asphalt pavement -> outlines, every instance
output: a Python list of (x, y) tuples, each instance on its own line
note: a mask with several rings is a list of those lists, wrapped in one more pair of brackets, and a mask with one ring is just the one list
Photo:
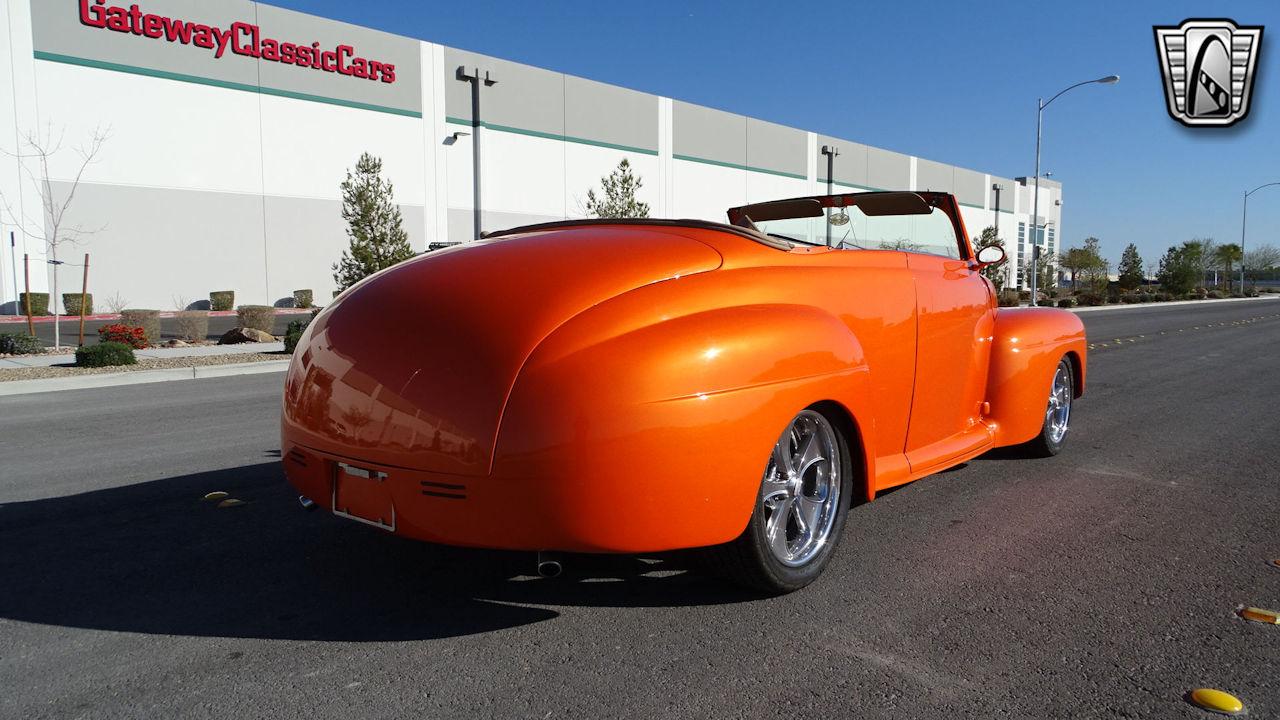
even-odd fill
[[(561, 580), (536, 580), (529, 555), (435, 548), (299, 507), (279, 472), (277, 431), (281, 374), (0, 397), (0, 717), (559, 718), (621, 717), (910, 718), (1210, 717), (1182, 700), (1195, 687), (1216, 687), (1241, 696), (1251, 718), (1280, 716), (1280, 627), (1248, 623), (1233, 614), (1240, 604), (1280, 609), (1280, 536), (1277, 401), (1280, 396), (1280, 301), (1257, 301), (1218, 306), (1140, 309), (1082, 314), (1093, 343), (1088, 394), (1077, 403), (1067, 449), (1056, 458), (1030, 461), (1002, 451), (908, 485), (853, 510), (837, 557), (816, 585), (781, 598), (761, 598), (720, 583), (685, 553), (653, 557), (570, 557)], [(249, 503), (218, 510), (200, 498), (218, 489)]]

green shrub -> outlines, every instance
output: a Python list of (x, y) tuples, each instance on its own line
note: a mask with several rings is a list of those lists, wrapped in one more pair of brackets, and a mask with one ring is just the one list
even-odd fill
[(275, 317), (275, 309), (269, 306), (257, 305), (242, 305), (237, 308), (238, 316), (238, 326), (244, 328), (253, 328), (271, 334), (273, 330)]
[(297, 345), (300, 341), (301, 336), (314, 318), (319, 314), (319, 310), (314, 310), (306, 320), (294, 320), (289, 322), (284, 339), (285, 350), (290, 353), (294, 352)]
[(1147, 293), (1143, 292), (1145, 293), (1141, 293), (1137, 296), (1140, 303), (1149, 303), (1154, 299), (1151, 293)]
[(215, 291), (210, 293), (210, 309), (214, 311), (225, 311), (233, 309), (235, 293), (231, 290)]
[(160, 317), (160, 311), (152, 309), (125, 309), (120, 312), (120, 324), (143, 328), (148, 344), (153, 346), (158, 344), (161, 336)]
[[(20, 299), (20, 314), (26, 315), (28, 314), (41, 316), (51, 314), (48, 312), (49, 300), (49, 293), (24, 293), (19, 293)], [(28, 299), (29, 299), (31, 309), (28, 313)]]
[(204, 311), (178, 311), (176, 315), (176, 332), (179, 339), (188, 342), (206, 341), (208, 334), (208, 313)]
[(309, 309), (313, 307), (313, 291), (310, 289), (303, 289), (293, 291), (293, 296), (296, 307)]
[[(62, 293), (62, 299), (63, 305), (68, 315), (81, 315), (81, 301), (82, 295), (79, 293)], [(92, 315), (94, 311), (93, 300), (93, 295), (90, 293), (84, 295), (84, 315)]]
[(1003, 290), (999, 293), (998, 300), (999, 307), (1016, 307), (1020, 305), (1019, 293), (1015, 290)]
[(102, 367), (128, 365), (132, 365), (137, 363), (133, 348), (123, 343), (111, 342), (101, 342), (94, 345), (81, 346), (75, 353), (76, 364), (81, 367)]
[(0, 354), (21, 355), (43, 353), (43, 345), (35, 336), (24, 333), (0, 333)]
[(1172, 294), (1167, 292), (1159, 292), (1155, 294), (1155, 300), (1158, 302), (1168, 302), (1173, 300), (1174, 298)]
[(1076, 299), (1073, 297), (1063, 297), (1058, 300), (1057, 305), (1060, 308), (1071, 308), (1076, 306)]
[(1077, 298), (1079, 304), (1085, 306), (1100, 306), (1106, 304), (1106, 301), (1104, 297), (1095, 293), (1082, 293)]
[(1212, 290), (1207, 293), (1206, 297), (1209, 299), (1223, 299), (1227, 296), (1221, 291), (1217, 290)]

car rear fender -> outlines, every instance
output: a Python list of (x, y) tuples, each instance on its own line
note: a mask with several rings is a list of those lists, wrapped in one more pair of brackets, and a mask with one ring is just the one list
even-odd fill
[[(492, 477), (520, 493), (528, 482), (539, 491), (562, 495), (553, 505), (564, 514), (548, 521), (579, 528), (579, 535), (605, 539), (607, 547), (685, 547), (723, 543), (739, 535), (750, 517), (761, 477), (778, 434), (796, 412), (818, 402), (836, 403), (860, 434), (849, 443), (866, 451), (855, 463), (866, 477), (874, 477), (874, 468), (866, 467), (873, 445), (868, 372), (861, 345), (844, 323), (821, 309), (800, 305), (756, 305), (721, 308), (630, 326), (606, 303), (564, 324), (535, 350), (516, 380), (499, 429)], [(596, 526), (607, 517), (607, 529)]]
[(1043, 423), (1053, 374), (1059, 361), (1065, 356), (1072, 361), (1075, 378), (1075, 397), (1084, 393), (1087, 347), (1083, 324), (1073, 312), (1050, 308), (1002, 308), (997, 311), (992, 339), (990, 368), (986, 397), (991, 410), (985, 418), (994, 426), (996, 446), (1016, 445), (1031, 440), (1039, 433)]

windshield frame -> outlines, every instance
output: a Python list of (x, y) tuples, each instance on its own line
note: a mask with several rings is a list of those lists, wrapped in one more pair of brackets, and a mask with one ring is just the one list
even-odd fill
[[(926, 191), (871, 191), (866, 192), (807, 196), (757, 203), (731, 208), (727, 211), (730, 224), (737, 227), (763, 233), (751, 220), (753, 212), (776, 219), (785, 219), (822, 216), (828, 209), (854, 207), (865, 203), (870, 210), (874, 206), (898, 206), (904, 209), (920, 207), (930, 211), (935, 208), (946, 214), (952, 225), (956, 238), (961, 260), (970, 261), (974, 260), (974, 252), (967, 234), (957, 200), (950, 193)], [(811, 244), (787, 237), (787, 242), (809, 247), (831, 247), (825, 243)], [(900, 215), (923, 214), (916, 212), (897, 213), (873, 211), (866, 215)], [(809, 215), (805, 208), (815, 201), (821, 213)], [(788, 214), (794, 210), (794, 217)]]

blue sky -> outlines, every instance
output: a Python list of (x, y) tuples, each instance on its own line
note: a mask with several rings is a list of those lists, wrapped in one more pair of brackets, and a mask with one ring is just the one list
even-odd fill
[[(717, 2), (413, 2), (409, 0), (269, 0), (273, 4), (770, 120), (1003, 176), (1032, 175), (1036, 102), (1077, 81), (1115, 73), (1123, 78), (1117, 86), (1084, 86), (1059, 99), (1046, 113), (1042, 166), (1064, 184), (1064, 248), (1096, 235), (1114, 263), (1126, 243), (1134, 242), (1149, 262), (1170, 245), (1196, 236), (1239, 242), (1242, 191), (1280, 177), (1280, 2), (1269, 0), (1227, 2), (1022, 2), (912, 3), (866, 2), (814, 5), (753, 1)], [(1188, 17), (1224, 17), (1240, 23), (1267, 25), (1250, 117), (1229, 130), (1190, 130), (1174, 122), (1166, 113), (1152, 34), (1153, 24), (1176, 24)], [(1248, 244), (1280, 243), (1280, 189), (1263, 189), (1250, 199)]]

